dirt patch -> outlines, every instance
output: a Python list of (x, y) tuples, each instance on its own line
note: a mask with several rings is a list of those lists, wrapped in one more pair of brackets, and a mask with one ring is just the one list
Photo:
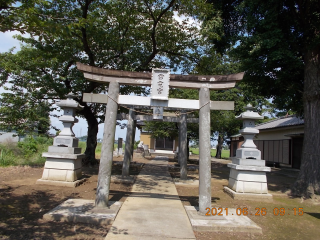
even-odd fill
[[(88, 224), (52, 222), (42, 220), (43, 215), (61, 203), (70, 198), (95, 199), (95, 195), (97, 184), (98, 167), (83, 168), (83, 173), (88, 179), (85, 183), (76, 188), (69, 188), (34, 184), (41, 177), (43, 168), (37, 167), (10, 167), (8, 168), (0, 168), (0, 239), (104, 239), (110, 227), (102, 227)], [(229, 169), (227, 166), (228, 160), (214, 160), (212, 164), (212, 203), (214, 207), (247, 209), (249, 218), (262, 227), (263, 235), (257, 235), (242, 233), (205, 233), (195, 232), (197, 240), (222, 239), (319, 239), (320, 233), (320, 203), (319, 199), (309, 200), (304, 200), (297, 198), (291, 198), (286, 194), (293, 183), (298, 172), (288, 169), (274, 169), (267, 175), (269, 192), (274, 195), (274, 201), (270, 203), (234, 200), (223, 192), (223, 186), (228, 184)], [(183, 204), (198, 206), (198, 186), (190, 185), (178, 185), (177, 189)], [(130, 193), (132, 188), (132, 184), (119, 184), (111, 183), (110, 200), (115, 201), (124, 201)], [(142, 159), (139, 154), (135, 154), (133, 160), (134, 164), (131, 169), (131, 174), (138, 174), (143, 164), (149, 162), (152, 157)], [(188, 165), (188, 177), (198, 179), (198, 173), (197, 169), (199, 161), (194, 155)], [(121, 174), (121, 164), (122, 158), (114, 158), (113, 174)], [(170, 172), (173, 177), (179, 177), (179, 168), (175, 167), (176, 161), (170, 158)], [(283, 208), (287, 211), (282, 217), (280, 211), (277, 217), (272, 210)], [(266, 208), (266, 216), (255, 215), (261, 208)], [(299, 216), (298, 208), (303, 209), (303, 215)], [(296, 207), (296, 215), (293, 214)]]
[[(230, 169), (227, 166), (228, 160), (221, 160), (215, 159), (212, 163), (212, 178), (211, 182), (212, 200), (212, 206), (217, 208), (221, 207), (225, 213), (225, 208), (238, 208), (243, 211), (246, 208), (249, 218), (262, 227), (262, 235), (242, 233), (211, 233), (195, 232), (197, 240), (222, 239), (220, 240), (243, 239), (319, 239), (320, 233), (319, 225), (320, 223), (320, 199), (309, 200), (305, 200), (298, 198), (292, 198), (288, 195), (290, 187), (294, 182), (298, 174), (297, 170), (287, 169), (272, 168), (272, 172), (267, 174), (269, 193), (272, 193), (274, 199), (272, 203), (266, 203), (255, 201), (248, 201), (234, 200), (223, 191), (223, 186), (228, 185), (228, 178)], [(194, 186), (176, 185), (177, 190), (183, 205), (189, 205), (198, 206), (198, 186)], [(198, 179), (198, 174), (194, 171), (188, 171), (188, 176)], [(171, 175), (176, 177), (180, 174), (176, 171), (171, 171)], [(261, 209), (265, 208), (266, 214), (262, 216)], [(299, 213), (299, 207), (303, 212)]]
[[(49, 211), (66, 200), (70, 198), (95, 199), (95, 194), (97, 185), (98, 167), (83, 167), (83, 174), (88, 180), (76, 188), (70, 188), (35, 184), (37, 179), (42, 177), (43, 167), (14, 167), (0, 168), (0, 239), (98, 239), (104, 239), (110, 227), (103, 227), (87, 224), (73, 223), (50, 222), (42, 220), (42, 215)], [(129, 194), (132, 188), (132, 184), (121, 184), (111, 183), (110, 201), (124, 201)], [(139, 174), (142, 165), (149, 160), (137, 158), (139, 163), (134, 162), (132, 167), (130, 167), (130, 171), (133, 176)], [(123, 158), (114, 158), (113, 170), (113, 174), (121, 174), (121, 165), (117, 164)]]

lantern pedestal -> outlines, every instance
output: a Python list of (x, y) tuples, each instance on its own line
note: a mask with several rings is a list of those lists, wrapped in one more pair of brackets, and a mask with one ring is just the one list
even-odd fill
[(257, 200), (272, 201), (272, 195), (268, 193), (267, 180), (266, 173), (271, 171), (270, 167), (265, 167), (265, 160), (243, 159), (238, 158), (234, 158), (231, 163), (228, 164), (230, 171), (228, 187), (224, 187), (224, 191), (229, 194), (232, 198), (242, 200)]
[(64, 128), (57, 137), (55, 137), (53, 142), (53, 146), (49, 146), (48, 151), (41, 155), (46, 158), (43, 174), (41, 179), (37, 180), (37, 184), (43, 184), (50, 185), (72, 187), (76, 187), (86, 179), (81, 179), (82, 175), (82, 160), (85, 156), (85, 154), (81, 154), (81, 148), (78, 147), (78, 140), (72, 130), (72, 126), (78, 121), (75, 117), (75, 110), (81, 108), (75, 100), (69, 99), (60, 101), (57, 105), (61, 107), (64, 111), (64, 115), (58, 119), (63, 122)]

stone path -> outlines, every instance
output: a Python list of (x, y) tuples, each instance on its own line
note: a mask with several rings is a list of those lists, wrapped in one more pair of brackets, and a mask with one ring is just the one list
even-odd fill
[(123, 204), (106, 238), (107, 240), (128, 239), (136, 240), (137, 239), (141, 240), (150, 239), (154, 240), (167, 239), (196, 239), (186, 212), (180, 200), (176, 189), (172, 179), (167, 169), (168, 157), (157, 157), (144, 166), (137, 178), (132, 190), (132, 193)]

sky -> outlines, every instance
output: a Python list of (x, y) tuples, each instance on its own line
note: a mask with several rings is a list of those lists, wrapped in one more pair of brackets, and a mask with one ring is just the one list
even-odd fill
[(0, 52), (5, 52), (9, 50), (9, 49), (13, 47), (17, 47), (17, 49), (20, 49), (20, 45), (19, 41), (13, 38), (14, 34), (15, 35), (19, 33), (16, 31), (12, 31), (10, 32), (6, 32), (4, 33), (0, 32)]
[[(6, 32), (4, 33), (0, 32), (0, 52), (6, 52), (10, 49), (14, 47), (16, 48), (14, 52), (18, 51), (20, 48), (20, 42), (12, 37), (15, 36), (13, 35), (20, 34), (16, 31), (12, 31), (10, 32)], [(78, 117), (79, 122), (75, 124), (73, 128), (73, 132), (75, 133), (76, 137), (84, 136), (87, 135), (87, 130), (88, 126), (86, 121), (84, 118), (80, 118)], [(126, 128), (121, 130), (119, 126), (116, 127), (115, 139), (122, 138), (125, 140), (126, 136)], [(51, 123), (51, 125), (59, 129), (63, 129), (63, 124), (55, 117), (50, 117)], [(98, 138), (103, 138), (104, 124), (99, 124)], [(136, 140), (137, 142), (140, 138), (140, 130), (136, 129), (135, 141)], [(57, 132), (53, 129), (49, 132), (54, 134)], [(62, 112), (58, 113), (54, 113), (62, 116)], [(1, 87), (0, 89), (0, 93), (4, 91)], [(121, 121), (121, 123), (125, 123), (128, 121)]]

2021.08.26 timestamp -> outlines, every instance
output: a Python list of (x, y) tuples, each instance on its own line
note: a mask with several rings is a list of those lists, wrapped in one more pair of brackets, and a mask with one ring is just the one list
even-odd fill
[[(221, 208), (206, 208), (206, 216), (229, 216), (233, 215), (244, 216), (250, 216), (248, 215), (255, 216), (263, 216), (267, 215), (267, 209), (265, 208), (258, 208), (260, 207), (255, 208), (255, 212), (254, 213), (250, 213), (246, 207), (242, 208), (237, 208), (235, 212), (233, 210), (232, 213), (227, 209), (229, 208), (223, 208), (219, 207)], [(273, 212), (272, 210), (273, 215), (278, 216), (292, 215), (295, 216), (300, 216), (304, 215), (303, 208), (291, 208), (293, 209), (288, 208), (288, 209), (282, 207), (280, 208), (273, 208)]]

